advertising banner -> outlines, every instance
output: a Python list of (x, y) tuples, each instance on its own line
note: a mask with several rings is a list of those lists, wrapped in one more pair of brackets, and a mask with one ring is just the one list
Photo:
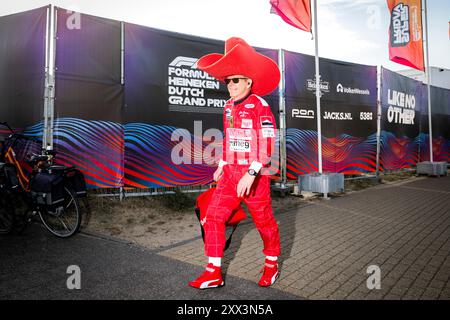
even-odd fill
[(61, 8), (56, 8), (57, 16), (57, 32), (56, 49), (54, 147), (58, 154), (57, 158), (60, 163), (67, 165), (74, 165), (81, 169), (85, 175), (89, 187), (119, 187), (123, 185), (123, 168), (124, 134), (122, 124), (123, 86), (121, 82), (121, 29), (120, 22), (74, 12)]
[[(42, 120), (44, 105), (45, 67), (45, 41), (48, 6), (7, 16), (0, 17), (0, 122), (6, 121), (13, 127), (21, 131), (29, 126), (33, 126)], [(0, 127), (0, 134), (9, 132)]]
[[(224, 42), (163, 31), (131, 24), (125, 24), (125, 105), (124, 109), (125, 133), (125, 186), (141, 188), (164, 186), (200, 185), (212, 182), (212, 176), (222, 152), (223, 124), (223, 107), (229, 96), (224, 83), (218, 81), (196, 67), (197, 60), (202, 56), (209, 53), (220, 53), (224, 51)], [(272, 95), (266, 97), (272, 108), (278, 108), (278, 95), (275, 91)], [(277, 62), (277, 50), (259, 49)]]
[(389, 43), (389, 58), (394, 62), (414, 68), (419, 70), (424, 71), (424, 60), (422, 32), (422, 15), (421, 0), (387, 0), (388, 7), (390, 12)]
[[(432, 125), (433, 145), (433, 162), (450, 162), (450, 90), (432, 86), (430, 87), (431, 95)], [(429, 129), (428, 110), (427, 89), (426, 85), (422, 85), (423, 88), (422, 110), (420, 134), (420, 157), (419, 161), (430, 161), (429, 150)]]
[(57, 12), (56, 71), (56, 98), (55, 116), (62, 117), (73, 117), (85, 119), (99, 119), (119, 123), (123, 120), (121, 114), (123, 102), (123, 87), (121, 83), (121, 27), (119, 21), (110, 20), (67, 10), (62, 8), (56, 8)]
[[(376, 99), (377, 95), (376, 80), (376, 67), (356, 64), (326, 59), (320, 59), (321, 89), (322, 93), (321, 104), (323, 172), (336, 172), (348, 174), (358, 174), (375, 171), (376, 165)], [(286, 85), (287, 163), (288, 178), (295, 179), (300, 175), (318, 171), (317, 146), (317, 116), (315, 92), (315, 71), (314, 56), (285, 51)]]
[(380, 148), (380, 170), (396, 170), (415, 166), (418, 160), (419, 150), (421, 113), (424, 93), (422, 83), (383, 68), (382, 67), (381, 84), (381, 125)]
[(430, 88), (431, 94), (432, 116), (433, 151), (433, 161), (440, 162), (450, 162), (450, 90), (432, 86)]

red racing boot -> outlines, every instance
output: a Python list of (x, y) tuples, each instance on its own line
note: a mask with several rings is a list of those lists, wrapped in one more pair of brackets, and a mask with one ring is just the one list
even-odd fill
[(275, 282), (278, 278), (280, 274), (280, 272), (278, 268), (278, 262), (267, 259), (265, 261), (265, 266), (259, 271), (263, 274), (258, 284), (263, 287), (267, 287), (270, 286), (275, 283)]
[(217, 267), (212, 264), (213, 263), (208, 263), (204, 272), (200, 277), (195, 280), (190, 282), (189, 285), (195, 288), (200, 289), (205, 289), (210, 288), (221, 287), (225, 284), (222, 278), (221, 267)]

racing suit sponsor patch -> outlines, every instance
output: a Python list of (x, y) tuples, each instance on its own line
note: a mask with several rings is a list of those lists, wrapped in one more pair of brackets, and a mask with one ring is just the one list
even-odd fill
[(252, 130), (235, 128), (227, 128), (227, 137), (228, 135), (229, 139), (240, 140), (252, 140)]
[(227, 130), (227, 134), (229, 141), (229, 150), (235, 152), (251, 152), (251, 150), (252, 130), (246, 129), (232, 128), (228, 128)]
[(262, 133), (262, 137), (267, 138), (275, 138), (275, 133), (273, 128), (263, 128), (261, 129)]
[(243, 110), (239, 112), (238, 115), (240, 118), (247, 117), (249, 114), (247, 111)]
[(246, 140), (234, 140), (230, 139), (229, 142), (229, 150), (235, 152), (251, 152), (251, 150), (250, 141)]
[(253, 128), (253, 124), (252, 119), (242, 119), (241, 126), (241, 128)]
[(231, 116), (227, 116), (226, 118), (228, 122), (228, 126), (229, 128), (233, 128), (233, 117)]
[(266, 127), (273, 128), (274, 126), (274, 125), (272, 121), (271, 117), (267, 116), (262, 116), (260, 117), (261, 127)]

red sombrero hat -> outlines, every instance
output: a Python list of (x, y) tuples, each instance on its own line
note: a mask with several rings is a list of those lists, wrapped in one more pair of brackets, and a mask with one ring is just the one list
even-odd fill
[(270, 58), (257, 52), (241, 38), (234, 37), (229, 39), (225, 43), (225, 54), (214, 53), (205, 55), (198, 60), (197, 65), (199, 69), (207, 73), (220, 81), (224, 81), (227, 76), (236, 75), (243, 75), (253, 80), (252, 93), (262, 96), (269, 94), (278, 86), (280, 79), (280, 72), (276, 63)]

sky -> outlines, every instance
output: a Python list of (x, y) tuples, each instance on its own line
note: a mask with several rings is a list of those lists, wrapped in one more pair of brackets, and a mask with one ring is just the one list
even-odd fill
[[(0, 0), (0, 16), (28, 10), (51, 4), (74, 11), (181, 33), (221, 40), (236, 36), (245, 39), (250, 45), (255, 46), (276, 49), (282, 48), (291, 51), (314, 55), (314, 41), (311, 34), (292, 27), (270, 12), (269, 0), (96, 0)], [(408, 69), (408, 67), (388, 61), (388, 40), (389, 14), (385, 0), (318, 0), (318, 22), (319, 56), (327, 58), (369, 65), (381, 65), (393, 71)], [(428, 14), (430, 65), (450, 69), (450, 38), (449, 34), (450, 0), (428, 0)]]

